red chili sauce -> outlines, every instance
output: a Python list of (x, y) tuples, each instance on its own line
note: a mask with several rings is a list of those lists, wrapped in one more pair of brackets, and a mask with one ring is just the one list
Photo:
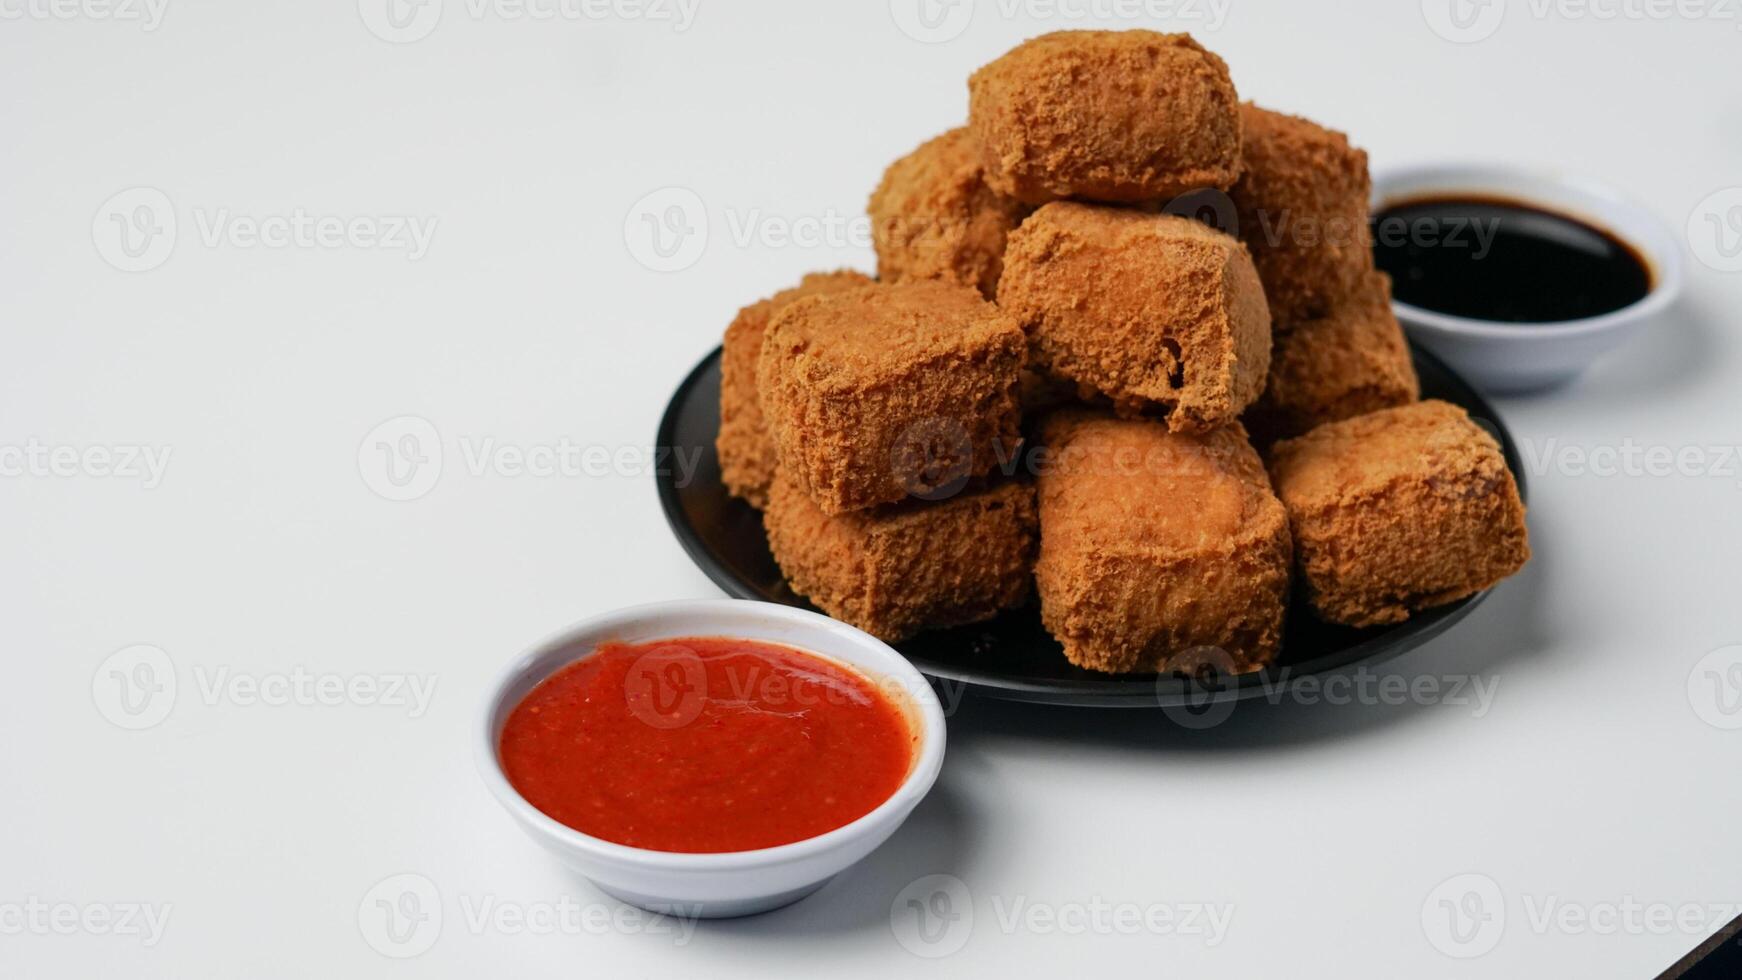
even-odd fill
[(636, 645), (609, 643), (544, 680), (508, 715), (498, 749), (506, 777), (519, 793), (547, 816), (592, 836), (639, 848), (678, 852), (725, 852), (763, 848), (804, 840), (844, 825), (876, 808), (896, 791), (907, 775), (918, 739), (901, 708), (872, 682), (849, 668), (793, 648), (746, 639), (693, 637)]

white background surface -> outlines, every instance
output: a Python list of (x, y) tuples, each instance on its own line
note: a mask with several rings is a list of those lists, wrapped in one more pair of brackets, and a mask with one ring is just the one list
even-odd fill
[[(638, 17), (532, 19), (451, 0), (428, 37), (394, 44), (371, 33), (355, 2), (170, 2), (157, 26), (4, 0), (0, 53), (0, 446), (148, 447), (173, 453), (161, 481), (39, 472), (0, 478), (0, 784), (0, 973), (9, 976), (702, 976), (1097, 973), (1155, 976), (1652, 976), (1729, 917), (1709, 910), (1686, 932), (1637, 919), (1614, 935), (1536, 921), (1549, 900), (1580, 909), (1742, 903), (1739, 769), (1742, 687), (1714, 688), (1695, 664), (1742, 637), (1737, 598), (1742, 472), (1713, 451), (1694, 475), (1591, 475), (1554, 447), (1718, 447), (1742, 444), (1742, 276), (1690, 259), (1683, 307), (1566, 391), (1500, 403), (1517, 436), (1552, 462), (1530, 474), (1534, 562), (1451, 634), (1381, 669), (1381, 675), (1482, 678), (1492, 705), (1279, 704), (1196, 734), (1157, 716), (967, 704), (952, 720), (950, 755), (936, 792), (874, 860), (787, 911), (671, 936), (619, 925), (534, 936), (472, 919), (481, 905), (617, 907), (553, 865), (513, 828), (474, 775), (469, 736), (481, 685), (517, 650), (578, 618), (622, 604), (716, 593), (666, 531), (641, 457), (667, 395), (741, 305), (827, 266), (873, 267), (862, 242), (806, 247), (738, 235), (855, 217), (886, 162), (965, 116), (965, 75), (1027, 35), (1070, 25), (1189, 29), (1228, 60), (1242, 95), (1348, 129), (1376, 162), (1476, 156), (1568, 167), (1624, 186), (1680, 232), (1709, 194), (1742, 183), (1742, 37), (1735, 17), (1635, 19), (1513, 5), (1491, 36), (1467, 45), (1436, 37), (1416, 3), (1231, 2), (1219, 27), (1203, 18), (1017, 16), (982, 0), (958, 37), (922, 44), (900, 31), (888, 3), (701, 3), (687, 29)], [(408, 216), (437, 224), (426, 255), (343, 242), (267, 248), (205, 233), (300, 211), (312, 217)], [(376, 424), (410, 414), (436, 427), (445, 459), (437, 484), (420, 500), (388, 502), (362, 478), (357, 449)], [(428, 707), (254, 703), (213, 680), (267, 681), (300, 669), (313, 675), (434, 678)], [(624, 234), (641, 197), (671, 185), (701, 198), (711, 231), (693, 266), (662, 274), (640, 265)], [(366, 894), (402, 872), (424, 876), (439, 896), (440, 930), (422, 955), (394, 961), (371, 949)], [(960, 878), (974, 912), (947, 934), (960, 951), (927, 961), (896, 940), (889, 911), (902, 887), (931, 873)], [(121, 272), (105, 201), (132, 186), (161, 190), (178, 223), (173, 252), (151, 271)], [(1454, 959), (1432, 942), (1442, 881), (1470, 872), (1493, 880), (1502, 930), (1485, 955)], [(138, 732), (115, 725), (110, 655), (136, 643), (162, 648), (179, 687), (162, 723)], [(626, 447), (624, 473), (538, 477), (472, 470), (468, 449), (554, 447)], [(1070, 917), (1093, 902), (1126, 909), (1232, 904), (1226, 936), (1112, 932)], [(170, 907), (160, 940), (38, 926), (17, 918), (31, 899), (101, 910), (132, 902)], [(1020, 903), (1063, 915), (1081, 934), (1004, 919)]]

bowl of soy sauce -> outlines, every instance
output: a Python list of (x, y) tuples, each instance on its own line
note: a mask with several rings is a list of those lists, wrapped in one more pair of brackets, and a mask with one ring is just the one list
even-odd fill
[(1372, 231), (1376, 266), (1392, 277), (1395, 312), (1412, 337), (1486, 388), (1500, 393), (1537, 390), (1568, 382), (1600, 356), (1631, 338), (1673, 304), (1681, 288), (1680, 254), (1674, 236), (1657, 217), (1616, 190), (1585, 178), (1495, 165), (1438, 165), (1384, 169), (1374, 176)]

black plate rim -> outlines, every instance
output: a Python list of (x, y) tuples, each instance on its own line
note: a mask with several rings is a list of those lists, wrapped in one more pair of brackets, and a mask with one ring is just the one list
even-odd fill
[[(1036, 681), (1018, 677), (1004, 677), (962, 669), (910, 654), (897, 643), (892, 646), (926, 676), (969, 692), (1004, 700), (1088, 707), (1162, 708), (1202, 702), (1203, 689), (1184, 677), (1119, 677)], [(1415, 649), (1449, 629), (1489, 596), (1491, 590), (1483, 590), (1459, 601), (1417, 614), (1385, 632), (1308, 661), (1226, 678), (1228, 686), (1217, 691), (1215, 697), (1240, 700), (1277, 696), (1292, 689), (1305, 678), (1339, 673), (1353, 667), (1377, 665)], [(730, 597), (754, 601), (768, 601), (720, 563), (685, 516), (672, 472), (663, 469), (654, 475), (664, 518), (686, 554), (704, 574)], [(1526, 479), (1515, 441), (1500, 415), (1478, 390), (1436, 356), (1412, 341), (1409, 346), (1415, 360), (1426, 363), (1465, 389), (1482, 419), (1491, 425), (1523, 499), (1527, 497)], [(724, 347), (716, 346), (686, 374), (667, 402), (658, 426), (656, 446), (675, 446), (680, 410), (690, 390), (720, 361)]]

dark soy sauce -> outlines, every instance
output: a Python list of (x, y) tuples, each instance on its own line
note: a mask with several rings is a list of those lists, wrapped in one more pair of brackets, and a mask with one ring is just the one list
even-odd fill
[(1411, 198), (1385, 206), (1374, 216), (1374, 248), (1377, 267), (1392, 276), (1395, 299), (1419, 308), (1472, 319), (1516, 323), (1547, 323), (1592, 317), (1624, 308), (1645, 297), (1653, 287), (1650, 266), (1633, 247), (1609, 233), (1572, 217), (1513, 200), (1462, 195)]

